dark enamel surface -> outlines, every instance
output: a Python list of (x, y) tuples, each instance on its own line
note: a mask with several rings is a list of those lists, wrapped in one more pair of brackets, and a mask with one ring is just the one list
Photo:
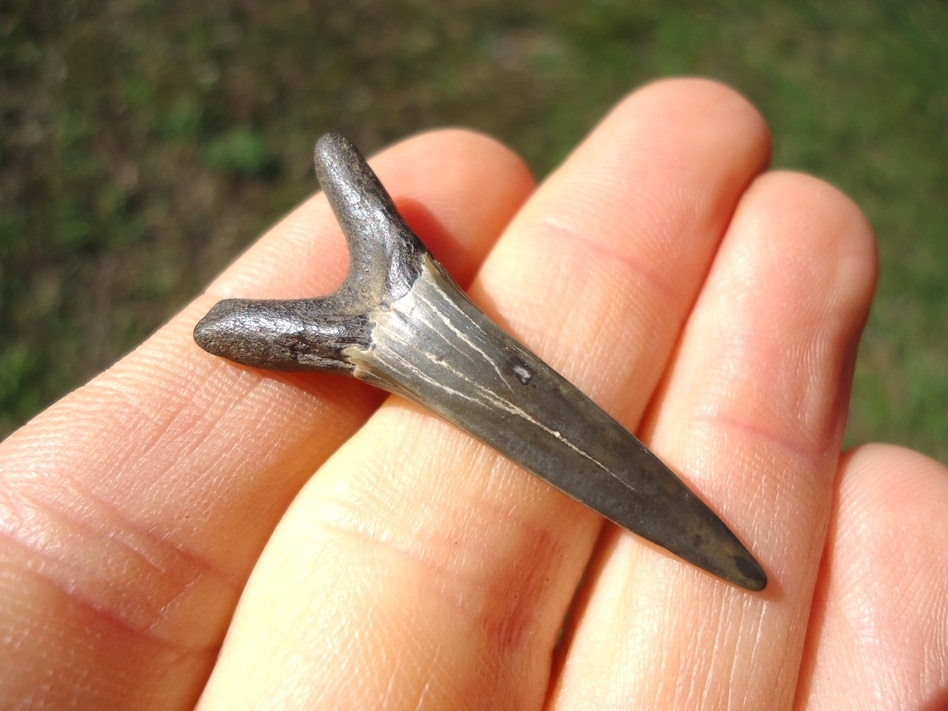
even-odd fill
[(316, 172), (349, 243), (351, 266), (346, 280), (337, 292), (325, 298), (282, 301), (226, 300), (216, 305), (195, 327), (195, 341), (209, 352), (243, 364), (261, 368), (346, 373), (416, 401), (608, 519), (735, 585), (757, 591), (768, 584), (763, 569), (725, 524), (643, 444), (570, 383), (491, 321), (467, 298), (400, 217), (390, 198), (355, 147), (341, 135), (329, 134), (316, 143)]

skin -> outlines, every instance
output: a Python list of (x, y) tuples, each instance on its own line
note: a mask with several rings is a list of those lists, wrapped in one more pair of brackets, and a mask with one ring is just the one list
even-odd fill
[(269, 232), (199, 298), (133, 353), (0, 444), (0, 696), (20, 708), (73, 705), (83, 708), (512, 708), (890, 708), (932, 710), (948, 704), (948, 471), (911, 450), (872, 444), (841, 454), (853, 360), (876, 280), (873, 233), (856, 206), (831, 186), (801, 174), (768, 171), (769, 137), (763, 119), (739, 95), (710, 81), (676, 80), (649, 85), (622, 101), (538, 190), (515, 155), (483, 136), (455, 130), (423, 134), (391, 148), (371, 162), (411, 225), (487, 313), (639, 435), (721, 514), (765, 566), (771, 583), (762, 595), (737, 589), (614, 527), (422, 409), (348, 379), (321, 375), (285, 375), (239, 367), (204, 353), (190, 339), (194, 323), (221, 297), (290, 298), (331, 292), (346, 272), (345, 244), (323, 198), (316, 195)]

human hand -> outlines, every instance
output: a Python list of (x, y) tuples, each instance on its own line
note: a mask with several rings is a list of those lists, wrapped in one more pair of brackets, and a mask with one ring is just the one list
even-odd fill
[(812, 177), (765, 171), (770, 143), (762, 119), (736, 94), (708, 82), (677, 80), (651, 85), (621, 103), (536, 193), (522, 163), (484, 137), (452, 130), (423, 135), (394, 147), (372, 162), (410, 224), (486, 312), (633, 430), (721, 515), (765, 566), (771, 583), (762, 595), (737, 589), (612, 526), (449, 425), (407, 402), (339, 377), (256, 371), (210, 357), (190, 341), (193, 324), (221, 297), (292, 298), (330, 292), (347, 270), (344, 241), (322, 196), (311, 199), (265, 236), (201, 297), (133, 354), (14, 434), (0, 448), (2, 550), (0, 697), (21, 705), (102, 708), (203, 708), (790, 708), (891, 707), (933, 709), (948, 703), (948, 477), (944, 467), (913, 452), (877, 444), (840, 455), (852, 365), (876, 275), (871, 231), (855, 205)]

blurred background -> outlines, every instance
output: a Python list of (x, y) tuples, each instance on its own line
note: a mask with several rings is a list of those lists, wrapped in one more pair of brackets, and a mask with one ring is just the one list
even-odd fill
[(312, 141), (327, 129), (343, 130), (368, 154), (411, 133), (448, 124), (469, 126), (496, 136), (522, 154), (539, 178), (549, 172), (617, 100), (638, 85), (666, 75), (697, 74), (722, 79), (747, 95), (768, 118), (774, 134), (774, 166), (811, 172), (840, 186), (864, 208), (878, 233), (882, 262), (879, 292), (858, 359), (848, 443), (874, 439), (903, 443), (948, 462), (948, 234), (948, 5), (937, 0), (862, 0), (759, 2), (748, 0), (518, 0), (334, 0), (267, 2), (263, 0), (6, 0), (0, 7), (0, 438), (131, 349), (191, 298), (266, 227), (315, 189), (311, 160)]

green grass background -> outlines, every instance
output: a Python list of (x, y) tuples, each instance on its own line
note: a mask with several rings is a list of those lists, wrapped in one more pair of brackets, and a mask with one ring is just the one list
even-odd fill
[(811, 172), (837, 184), (861, 204), (878, 232), (882, 262), (880, 289), (858, 359), (848, 442), (876, 439), (904, 443), (947, 461), (948, 321), (948, 6), (936, 1), (864, 0), (805, 2), (610, 0), (301, 1), (13, 0), (0, 9), (0, 437), (117, 359), (167, 319), (272, 222), (315, 188), (309, 155), (314, 138), (329, 128), (346, 132), (368, 153), (411, 132), (447, 124), (467, 125), (497, 136), (523, 154), (539, 177), (554, 167), (613, 103), (636, 86), (663, 75), (696, 74), (719, 78), (744, 92), (768, 118), (775, 136), (774, 165)]

